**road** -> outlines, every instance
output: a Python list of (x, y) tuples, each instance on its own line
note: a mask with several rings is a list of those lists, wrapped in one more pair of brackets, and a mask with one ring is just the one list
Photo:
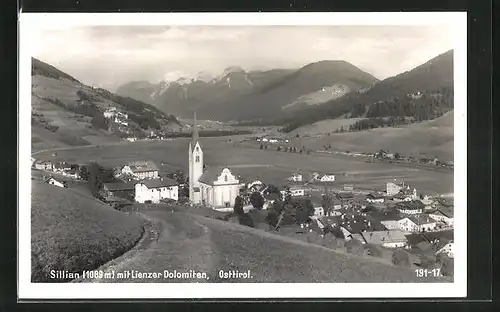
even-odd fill
[[(336, 251), (290, 238), (273, 234), (261, 230), (244, 227), (240, 225), (177, 211), (148, 211), (145, 216), (158, 223), (161, 229), (160, 234), (147, 247), (136, 252), (129, 258), (126, 253), (123, 259), (106, 268), (104, 272), (113, 272), (113, 278), (94, 279), (90, 282), (145, 282), (149, 283), (162, 282), (281, 282), (421, 282), (410, 268), (396, 268), (376, 258), (367, 259)], [(248, 274), (228, 279), (220, 275), (221, 270), (226, 273), (231, 272)], [(172, 273), (184, 273), (187, 278), (165, 278), (165, 271)], [(428, 278), (425, 282), (433, 282)], [(199, 278), (195, 277), (198, 272)]]

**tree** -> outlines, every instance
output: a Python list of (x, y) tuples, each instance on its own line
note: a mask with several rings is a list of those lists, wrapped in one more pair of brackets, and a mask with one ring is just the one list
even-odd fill
[(395, 153), (394, 156), (395, 159), (400, 159), (400, 154), (399, 153)]
[(244, 214), (239, 216), (238, 219), (240, 224), (243, 225), (251, 227), (254, 227), (254, 222), (251, 216), (247, 213), (245, 214), (244, 212)]
[(108, 130), (108, 122), (106, 118), (104, 117), (103, 113), (96, 111), (91, 121), (91, 124), (95, 126), (95, 127), (99, 129), (103, 129)]
[(277, 212), (273, 209), (270, 209), (268, 212), (268, 213), (265, 220), (266, 220), (266, 223), (271, 227), (276, 227), (278, 220), (278, 216)]
[(262, 151), (263, 148), (263, 144), (260, 144), (260, 148)]
[(237, 196), (235, 199), (234, 212), (237, 216), (241, 216), (244, 215), (243, 204), (243, 199), (241, 196)]
[(327, 188), (325, 187), (323, 192), (322, 201), (322, 205), (325, 215), (327, 215), (328, 216), (333, 208), (334, 203), (334, 199), (333, 195), (329, 192)]
[(310, 220), (310, 216), (314, 215), (314, 208), (310, 200), (306, 199), (307, 200), (301, 200), (295, 201), (294, 205), (295, 215), (296, 222), (299, 224), (303, 224), (309, 222)]
[(392, 255), (392, 262), (394, 265), (403, 266), (408, 266), (409, 264), (409, 257), (407, 253), (403, 250), (402, 249), (398, 249), (394, 251)]
[(257, 209), (262, 209), (263, 206), (265, 201), (264, 197), (259, 193), (261, 192), (253, 192), (250, 196), (250, 201), (253, 207)]
[(296, 138), (300, 138), (300, 136), (298, 132), (296, 135)]

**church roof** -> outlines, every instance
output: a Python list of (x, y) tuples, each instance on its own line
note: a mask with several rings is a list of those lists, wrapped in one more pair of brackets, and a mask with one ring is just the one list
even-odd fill
[(207, 168), (207, 169), (202, 175), (199, 179), (199, 183), (200, 182), (211, 185), (218, 179), (224, 169), (227, 168), (231, 173), (232, 174), (238, 178), (238, 177), (230, 168), (223, 166), (215, 166)]

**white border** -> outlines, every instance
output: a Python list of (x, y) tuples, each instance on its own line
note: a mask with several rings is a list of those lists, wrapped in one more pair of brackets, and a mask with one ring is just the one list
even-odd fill
[(293, 297), (312, 298), (380, 298), (466, 297), (467, 293), (467, 219), (467, 174), (467, 57), (467, 12), (396, 12), (394, 13), (152, 13), (99, 13), (95, 14), (65, 13), (20, 13), (19, 102), (19, 185), (31, 185), (30, 161), (31, 141), (31, 73), (30, 37), (38, 27), (55, 28), (75, 26), (106, 25), (308, 25), (429, 25), (433, 24), (452, 25), (456, 31), (454, 43), (454, 75), (455, 91), (454, 119), (455, 143), (454, 147), (455, 163), (454, 187), (455, 201), (455, 274), (454, 283), (439, 284), (417, 283), (395, 284), (353, 283), (331, 284), (327, 287), (323, 284), (302, 284), (290, 283), (270, 284), (266, 283), (248, 284), (131, 284), (82, 284), (78, 283), (60, 284), (31, 283), (31, 236), (30, 215), (31, 193), (19, 195), (18, 222), (19, 226), (18, 299), (85, 299), (182, 298), (238, 298), (242, 293), (254, 298), (289, 298)]

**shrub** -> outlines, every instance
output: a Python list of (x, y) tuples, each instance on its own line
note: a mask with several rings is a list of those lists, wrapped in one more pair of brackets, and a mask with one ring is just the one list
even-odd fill
[(403, 266), (408, 266), (409, 264), (409, 257), (407, 252), (401, 249), (397, 249), (399, 250), (395, 250), (392, 255), (392, 262), (394, 265)]
[(382, 247), (378, 245), (370, 244), (368, 244), (364, 246), (366, 250), (368, 255), (374, 257), (382, 257)]
[(243, 204), (243, 200), (241, 196), (237, 196), (235, 199), (234, 212), (236, 215), (240, 216), (244, 215)]
[(344, 244), (346, 252), (360, 256), (362, 256), (364, 253), (364, 249), (363, 245), (359, 240), (355, 239), (351, 239), (347, 241), (346, 240)]
[(252, 218), (249, 214), (244, 214), (239, 216), (239, 222), (242, 226), (243, 225), (251, 227), (254, 227), (254, 222)]

